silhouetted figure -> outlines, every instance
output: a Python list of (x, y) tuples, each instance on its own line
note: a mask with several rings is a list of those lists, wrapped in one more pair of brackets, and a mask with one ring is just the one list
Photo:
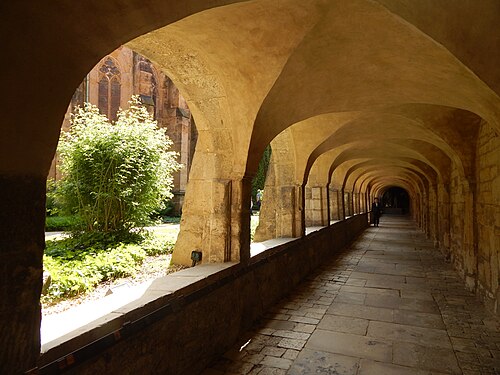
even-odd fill
[(379, 219), (381, 215), (381, 205), (378, 200), (378, 198), (375, 198), (373, 203), (372, 204), (372, 208), (373, 222), (374, 226), (379, 226)]
[(261, 189), (258, 189), (256, 195), (256, 204), (257, 210), (260, 210), (261, 204), (262, 204), (263, 192)]

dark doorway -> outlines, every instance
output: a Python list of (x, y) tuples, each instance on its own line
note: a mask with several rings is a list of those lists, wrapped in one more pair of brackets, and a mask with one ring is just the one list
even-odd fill
[(410, 201), (408, 192), (404, 189), (399, 187), (391, 187), (383, 194), (382, 201), (383, 212), (389, 214), (406, 214), (410, 212)]

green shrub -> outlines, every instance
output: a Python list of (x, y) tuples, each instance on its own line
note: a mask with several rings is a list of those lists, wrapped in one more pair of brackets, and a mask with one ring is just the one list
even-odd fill
[(46, 219), (45, 231), (69, 231), (73, 229), (77, 224), (77, 218), (74, 216), (47, 216)]
[(140, 246), (146, 251), (147, 256), (155, 256), (168, 254), (172, 254), (175, 244), (176, 243), (171, 240), (153, 236), (151, 236), (145, 240)]
[(138, 268), (142, 263), (146, 256), (146, 251), (142, 249), (139, 245), (127, 244), (122, 244), (111, 250), (101, 250), (91, 249), (88, 251), (73, 251), (56, 245), (56, 241), (51, 241), (47, 246), (46, 254), (44, 256), (44, 269), (50, 273), (51, 277), (51, 283), (45, 296), (44, 297), (45, 301), (52, 301), (74, 296), (91, 290), (101, 282), (118, 278), (134, 275)]
[(173, 217), (173, 214), (175, 206), (172, 200), (170, 199), (166, 199), (163, 203), (162, 208), (157, 210), (152, 214), (152, 218), (157, 219), (161, 219), (161, 221), (163, 221), (168, 217)]
[(59, 240), (52, 240), (46, 241), (46, 247), (45, 254), (63, 259), (70, 260), (83, 256), (87, 253), (96, 253), (100, 251), (113, 249), (125, 244), (138, 244), (144, 241), (144, 235), (140, 232), (128, 232), (124, 231), (122, 232), (105, 233), (99, 232), (74, 232), (70, 237)]
[(252, 181), (252, 186), (251, 193), (254, 204), (256, 203), (256, 197), (258, 190), (264, 190), (265, 184), (266, 179), (272, 152), (271, 146), (269, 144), (265, 150), (259, 163), (257, 172), (255, 176)]
[(83, 230), (91, 232), (122, 232), (149, 224), (151, 213), (163, 207), (164, 199), (172, 197), (171, 190), (173, 183), (172, 173), (181, 167), (176, 161), (177, 153), (168, 151), (172, 144), (171, 140), (166, 136), (165, 129), (158, 129), (156, 123), (137, 97), (132, 97), (129, 109), (119, 111), (117, 121), (111, 124), (105, 116), (100, 114), (98, 108), (88, 103), (82, 108), (77, 108), (72, 118), (70, 131), (62, 133), (59, 148), (62, 163), (61, 168), (64, 178), (60, 182), (57, 190), (58, 196), (67, 211), (80, 217), (84, 225)]
[(62, 299), (76, 296), (90, 291), (101, 282), (134, 275), (147, 256), (155, 256), (173, 253), (174, 243), (170, 239), (157, 236), (147, 232), (141, 233), (127, 232), (120, 237), (123, 242), (117, 242), (117, 238), (103, 233), (85, 233), (60, 240), (46, 241), (46, 246), (44, 258), (44, 269), (51, 274), (51, 284), (42, 299), (46, 302), (54, 302)]
[(46, 188), (46, 216), (54, 216), (60, 214), (61, 210), (61, 205), (57, 198), (57, 187), (56, 183), (54, 179), (47, 179)]

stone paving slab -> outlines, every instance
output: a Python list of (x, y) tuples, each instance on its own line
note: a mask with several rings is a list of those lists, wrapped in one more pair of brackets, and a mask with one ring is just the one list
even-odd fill
[(466, 290), (463, 282), (441, 255), (407, 217), (383, 216), (379, 228), (368, 228), (353, 244), (330, 260), (319, 270), (302, 283), (293, 295), (277, 304), (251, 331), (244, 335), (238, 344), (202, 373), (206, 375), (231, 374), (265, 374), (406, 375), (500, 375), (500, 320), (488, 313), (472, 293)]

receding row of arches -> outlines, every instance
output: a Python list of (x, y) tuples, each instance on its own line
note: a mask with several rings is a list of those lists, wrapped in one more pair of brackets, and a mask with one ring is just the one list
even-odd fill
[[(257, 238), (303, 237), (306, 225), (325, 224), (368, 209), (373, 196), (395, 203), (395, 187), (406, 190), (409, 212), (460, 272), (469, 287), (477, 291), (491, 310), (498, 311), (499, 277), (500, 178), (498, 173), (500, 120), (500, 85), (498, 37), (499, 3), (494, 0), (475, 2), (405, 2), (395, 0), (309, 1), (236, 0), (194, 1), (94, 1), (73, 5), (63, 0), (24, 11), (22, 3), (2, 3), (4, 47), (22, 74), (24, 85), (3, 74), (10, 93), (0, 93), (3, 115), (0, 142), (2, 193), (12, 197), (1, 214), (9, 235), (1, 237), (9, 249), (0, 259), (8, 275), (23, 273), (28, 277), (12, 277), (16, 293), (3, 286), (1, 292), (20, 296), (0, 311), (19, 320), (2, 337), (21, 337), (25, 345), (10, 357), (21, 363), (34, 363), (37, 351), (31, 337), (39, 325), (37, 305), (40, 290), (45, 179), (56, 147), (60, 125), (72, 94), (87, 72), (103, 57), (123, 43), (147, 58), (174, 82), (184, 96), (196, 121), (198, 138), (192, 162), (174, 262), (187, 264), (193, 249), (202, 250), (204, 262), (238, 262), (245, 265), (250, 255), (249, 217), (251, 181), (265, 148), (270, 144), (272, 151)], [(50, 101), (39, 102), (39, 93), (48, 86), (54, 94)], [(108, 109), (113, 100), (112, 84), (119, 76), (113, 75), (107, 86)], [(18, 97), (31, 104), (31, 111), (18, 112)], [(17, 33), (17, 23), (29, 18), (23, 33)], [(24, 43), (33, 46), (28, 52), (18, 52)]]

